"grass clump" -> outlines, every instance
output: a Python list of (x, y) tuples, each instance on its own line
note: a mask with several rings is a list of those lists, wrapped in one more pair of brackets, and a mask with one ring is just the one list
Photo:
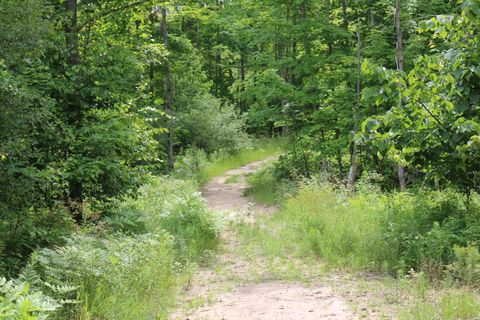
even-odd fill
[[(177, 180), (172, 178), (156, 177), (148, 184), (140, 189), (140, 197), (128, 200), (121, 205), (118, 211), (130, 217), (126, 221), (134, 221), (137, 227), (142, 226), (144, 232), (155, 233), (166, 231), (173, 236), (175, 245), (183, 260), (190, 260), (198, 258), (203, 252), (214, 249), (218, 243), (218, 237), (221, 225), (221, 219), (213, 212), (208, 210), (203, 199), (194, 182), (187, 180)], [(116, 229), (131, 232), (124, 229), (131, 224), (126, 224), (122, 216), (115, 215), (107, 221)]]

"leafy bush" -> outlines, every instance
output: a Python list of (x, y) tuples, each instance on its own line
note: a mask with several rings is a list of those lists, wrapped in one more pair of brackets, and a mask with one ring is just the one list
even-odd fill
[(204, 200), (198, 191), (196, 185), (192, 181), (182, 180), (177, 180), (170, 178), (154, 178), (151, 182), (140, 189), (140, 196), (136, 199), (132, 199), (128, 200), (119, 208), (119, 212), (134, 211), (140, 213), (141, 218), (147, 232), (155, 233), (165, 230), (173, 236), (175, 245), (184, 260), (197, 257), (204, 251), (212, 249), (217, 245), (220, 226), (219, 220), (215, 214), (206, 208)]
[(184, 152), (181, 156), (177, 158), (176, 165), (176, 169), (174, 175), (179, 178), (184, 179), (192, 179), (200, 182), (200, 174), (210, 163), (209, 159), (206, 153), (202, 150), (194, 147), (186, 150)]
[(187, 111), (178, 115), (180, 127), (180, 139), (185, 142), (181, 145), (190, 145), (204, 150), (208, 153), (212, 153), (217, 150), (223, 149), (233, 151), (239, 150), (250, 146), (250, 140), (245, 131), (245, 120), (240, 116), (232, 105), (228, 104), (222, 104), (221, 101), (209, 95), (203, 95), (195, 99), (193, 107)]
[(4, 278), (0, 278), (0, 318), (3, 319), (28, 320), (42, 320), (46, 319), (62, 306), (60, 303), (38, 291), (32, 291), (29, 284), (27, 283), (16, 280), (12, 280), (8, 281)]
[[(69, 213), (63, 207), (43, 208), (37, 208), (34, 207), (14, 213), (6, 209), (2, 211), (3, 215), (0, 219), (0, 274), (12, 276), (18, 273), (21, 268), (25, 265), (26, 261), (24, 257), (29, 255), (36, 248), (52, 245), (61, 244), (64, 237), (70, 235), (74, 228), (74, 224)], [(0, 210), (4, 208), (0, 203)]]

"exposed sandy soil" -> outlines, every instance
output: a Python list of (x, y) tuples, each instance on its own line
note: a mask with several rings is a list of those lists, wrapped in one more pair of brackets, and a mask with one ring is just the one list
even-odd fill
[[(210, 266), (198, 270), (184, 296), (179, 303), (181, 309), (172, 315), (172, 319), (185, 320), (297, 320), (336, 319), (353, 319), (357, 318), (348, 310), (345, 300), (334, 293), (333, 289), (320, 281), (315, 281), (308, 286), (297, 283), (286, 283), (276, 280), (274, 276), (269, 279), (267, 270), (272, 267), (272, 262), (260, 257), (248, 259), (238, 254), (237, 249), (240, 245), (233, 231), (227, 228), (222, 235), (223, 248), (210, 264)], [(241, 168), (230, 171), (223, 176), (216, 178), (204, 187), (204, 196), (210, 209), (225, 212), (226, 217), (233, 220), (240, 220), (253, 221), (258, 214), (272, 214), (276, 209), (272, 207), (260, 206), (251, 203), (242, 194), (247, 185), (244, 176), (257, 170), (269, 160), (251, 163)], [(226, 179), (233, 176), (240, 178), (234, 183), (226, 183)]]

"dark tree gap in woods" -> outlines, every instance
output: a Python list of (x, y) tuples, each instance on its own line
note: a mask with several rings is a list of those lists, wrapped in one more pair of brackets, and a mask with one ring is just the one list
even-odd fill
[(283, 138), (286, 142), (282, 155), (260, 176), (278, 189), (302, 186), (304, 181), (328, 185), (337, 190), (349, 190), (348, 198), (366, 192), (406, 197), (431, 192), (452, 192), (466, 208), (462, 214), (436, 217), (439, 229), (429, 234), (433, 238), (451, 225), (476, 225), (476, 206), (480, 184), (480, 98), (479, 33), (480, 0), (451, 1), (379, 0), (285, 0), (185, 1), (125, 0), (0, 0), (0, 197), (0, 276), (14, 277), (22, 271), (35, 249), (60, 245), (79, 229), (104, 226), (125, 218), (125, 228), (141, 228), (143, 219), (130, 220), (137, 212), (117, 212), (122, 203), (141, 196), (141, 187), (151, 182), (152, 176), (171, 175), (199, 179), (206, 165), (253, 147), (257, 138)]
[[(66, 25), (65, 29), (66, 33), (67, 59), (68, 63), (71, 68), (74, 68), (80, 64), (79, 40), (78, 29), (78, 15), (77, 0), (66, 0), (66, 8), (68, 17), (66, 21)], [(83, 217), (83, 182), (77, 177), (72, 177), (69, 182), (69, 197), (68, 204), (74, 218), (78, 224), (82, 223)], [(69, 103), (70, 105), (68, 110), (69, 124), (73, 126), (77, 129), (81, 129), (83, 119), (83, 115), (80, 97), (71, 96)]]

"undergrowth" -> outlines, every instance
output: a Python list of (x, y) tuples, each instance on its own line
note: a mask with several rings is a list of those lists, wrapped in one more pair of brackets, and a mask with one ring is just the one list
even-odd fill
[[(415, 194), (404, 193), (384, 194), (374, 186), (360, 183), (358, 193), (352, 194), (340, 187), (321, 182), (310, 181), (288, 196), (277, 213), (271, 217), (261, 217), (253, 224), (238, 224), (237, 230), (247, 247), (267, 256), (287, 259), (293, 256), (307, 261), (312, 258), (320, 259), (327, 267), (378, 274), (382, 274), (396, 283), (406, 278), (408, 294), (417, 296), (420, 291), (435, 292), (435, 297), (418, 297), (409, 310), (402, 313), (402, 319), (472, 319), (480, 316), (480, 305), (476, 288), (480, 287), (480, 254), (478, 245), (480, 241), (480, 198), (476, 194), (467, 201), (463, 195), (451, 190), (433, 191), (417, 190)], [(251, 177), (251, 190), (257, 198), (272, 203), (272, 199), (274, 180), (272, 174), (267, 170)], [(422, 274), (426, 280), (423, 289), (412, 285), (411, 273)]]
[(197, 263), (203, 255), (216, 248), (221, 224), (216, 215), (208, 210), (194, 182), (175, 180), (171, 178), (153, 178), (149, 184), (141, 188), (139, 197), (127, 200), (119, 204), (116, 211), (93, 227), (65, 239), (65, 245), (36, 251), (18, 279), (10, 282), (0, 279), (0, 318), (24, 320), (63, 319), (91, 320), (96, 319), (128, 320), (132, 319), (166, 319), (175, 302), (176, 293), (181, 286), (186, 284)]
[(297, 191), (297, 184), (289, 180), (281, 179), (275, 175), (275, 170), (274, 166), (270, 165), (256, 172), (248, 178), (249, 187), (245, 191), (245, 195), (250, 197), (255, 202), (270, 205), (277, 205), (281, 204), (284, 198), (292, 196)]

